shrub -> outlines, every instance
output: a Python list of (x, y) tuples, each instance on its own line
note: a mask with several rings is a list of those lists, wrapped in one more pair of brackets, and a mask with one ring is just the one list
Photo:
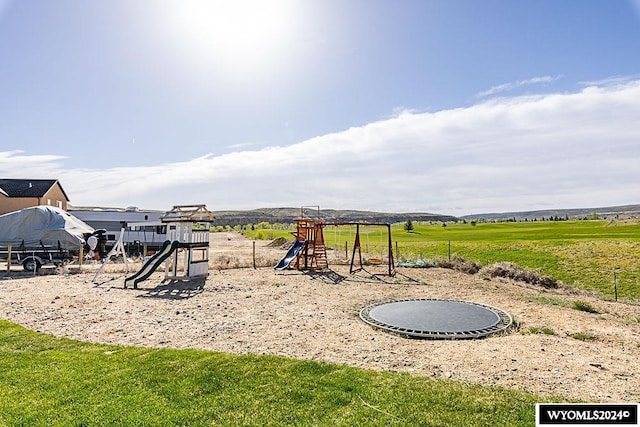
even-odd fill
[(415, 259), (403, 259), (399, 261), (396, 265), (400, 267), (421, 268), (429, 268), (438, 267), (438, 265), (435, 261), (419, 258)]
[(475, 274), (481, 269), (481, 265), (479, 263), (472, 261), (467, 261), (456, 254), (451, 260), (447, 259), (439, 259), (434, 262), (438, 267), (451, 269), (469, 274)]
[(546, 276), (532, 270), (522, 268), (514, 264), (506, 262), (499, 262), (483, 268), (481, 273), (493, 277), (503, 277), (535, 285), (541, 286), (545, 288), (558, 288), (559, 286), (558, 282), (550, 276)]

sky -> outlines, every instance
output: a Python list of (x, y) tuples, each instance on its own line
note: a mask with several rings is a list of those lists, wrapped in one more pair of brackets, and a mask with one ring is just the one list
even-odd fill
[(640, 204), (640, 0), (233, 0), (0, 0), (0, 178), (59, 179), (73, 206), (129, 207), (168, 210), (174, 205), (205, 204), (211, 210), (319, 205), (326, 209), (359, 209), (386, 212), (427, 212), (453, 215)]

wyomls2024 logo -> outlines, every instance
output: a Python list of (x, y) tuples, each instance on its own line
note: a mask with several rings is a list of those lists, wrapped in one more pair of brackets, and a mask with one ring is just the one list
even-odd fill
[(566, 425), (577, 426), (616, 426), (620, 425), (633, 426), (638, 426), (638, 410), (639, 404), (536, 404), (536, 426), (562, 426)]

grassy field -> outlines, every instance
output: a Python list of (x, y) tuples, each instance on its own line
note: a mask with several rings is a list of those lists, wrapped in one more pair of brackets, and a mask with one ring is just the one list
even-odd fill
[(93, 426), (242, 425), (369, 426), (392, 425), (431, 426), (454, 425), (481, 426), (495, 425), (508, 426), (533, 426), (535, 402), (544, 400), (534, 395), (506, 389), (482, 387), (455, 382), (413, 377), (407, 374), (377, 372), (342, 366), (270, 356), (235, 355), (191, 350), (153, 349), (92, 344), (57, 338), (29, 331), (5, 321), (0, 321), (0, 426)]
[[(615, 299), (614, 280), (617, 286), (618, 298), (626, 300), (640, 300), (640, 224), (595, 220), (583, 221), (480, 223), (474, 225), (467, 223), (448, 223), (445, 228), (441, 223), (415, 223), (413, 232), (404, 231), (404, 224), (394, 224), (392, 228), (393, 246), (397, 259), (444, 258), (458, 256), (470, 261), (475, 261), (485, 266), (496, 262), (507, 261), (552, 277), (573, 287), (598, 292), (604, 299)], [(384, 227), (361, 227), (361, 246), (372, 256), (386, 257), (387, 236)], [(345, 241), (351, 249), (355, 233), (354, 227), (325, 227), (325, 240), (328, 246), (344, 250)]]
[[(605, 298), (614, 299), (614, 271), (620, 298), (635, 300), (640, 298), (637, 279), (640, 273), (640, 224), (609, 223), (604, 221), (565, 221), (559, 222), (538, 222), (487, 224), (470, 225), (465, 224), (443, 227), (433, 226), (415, 230), (426, 235), (431, 234), (432, 243), (418, 247), (407, 245), (406, 252), (409, 256), (423, 249), (430, 256), (448, 256), (451, 241), (451, 253), (486, 265), (500, 261), (508, 261), (553, 277), (573, 287), (599, 292)], [(403, 236), (399, 230), (394, 237)]]

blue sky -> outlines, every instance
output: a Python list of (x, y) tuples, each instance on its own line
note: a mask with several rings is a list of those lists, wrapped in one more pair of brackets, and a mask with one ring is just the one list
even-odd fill
[(149, 0), (0, 0), (0, 176), (4, 178), (58, 178), (75, 206), (91, 205), (167, 209), (176, 204), (206, 203), (211, 210), (320, 204), (322, 208), (433, 212), (458, 215), (485, 212), (639, 204), (640, 160), (640, 0), (499, 0), (265, 0), (261, 1)]

